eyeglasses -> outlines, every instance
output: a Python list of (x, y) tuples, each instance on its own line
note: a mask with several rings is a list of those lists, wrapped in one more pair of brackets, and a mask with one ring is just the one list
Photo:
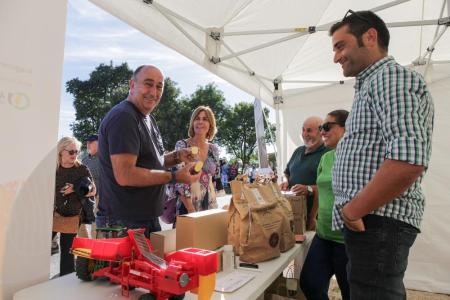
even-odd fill
[(342, 126), (339, 123), (335, 122), (326, 122), (321, 125), (319, 125), (319, 131), (323, 131), (322, 130), (326, 132), (330, 131), (333, 125), (338, 125)]
[(353, 15), (369, 24), (370, 25), (372, 25), (372, 22), (367, 18), (363, 16), (358, 12), (352, 11), (354, 10), (349, 9), (344, 16), (342, 20), (343, 22), (347, 17), (351, 17), (349, 16)]
[(69, 155), (74, 155), (79, 153), (79, 150), (69, 150), (65, 149), (63, 150), (67, 151)]

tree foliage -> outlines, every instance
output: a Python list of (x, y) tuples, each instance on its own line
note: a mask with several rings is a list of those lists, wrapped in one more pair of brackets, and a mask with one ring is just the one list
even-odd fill
[(215, 114), (216, 120), (216, 125), (219, 130), (217, 135), (220, 136), (220, 128), (222, 128), (225, 117), (230, 108), (226, 103), (223, 92), (219, 90), (215, 84), (211, 83), (204, 86), (198, 86), (194, 93), (187, 97), (179, 99), (180, 92), (173, 81), (165, 81), (164, 93), (160, 103), (154, 114), (163, 137), (165, 149), (171, 150), (174, 148), (176, 141), (183, 139), (188, 138), (188, 130), (191, 116), (194, 110), (199, 106), (209, 106)]
[[(180, 97), (181, 91), (173, 80), (166, 78), (164, 92), (157, 108), (153, 113), (162, 134), (164, 145), (167, 150), (172, 150), (177, 140), (188, 138), (188, 130), (191, 114), (200, 105), (209, 106), (215, 114), (218, 133), (215, 140), (218, 144), (244, 163), (248, 163), (256, 147), (256, 141), (253, 104), (242, 102), (232, 107), (226, 104), (223, 92), (213, 83), (198, 87), (189, 97)], [(75, 78), (66, 82), (66, 91), (74, 96), (74, 105), (76, 112), (76, 121), (70, 125), (75, 137), (83, 141), (91, 134), (97, 132), (102, 119), (112, 107), (127, 97), (129, 88), (129, 80), (132, 76), (132, 72), (126, 63), (114, 67), (111, 61), (109, 65), (101, 64), (92, 72), (87, 80), (82, 80)], [(274, 131), (274, 126), (270, 124), (265, 124), (266, 128), (270, 128)], [(268, 138), (268, 130), (266, 129), (266, 138)], [(269, 112), (265, 108), (266, 115)]]
[(164, 146), (166, 150), (173, 150), (176, 142), (177, 141), (186, 137), (189, 123), (190, 114), (189, 109), (185, 107), (184, 103), (179, 99), (181, 92), (176, 83), (169, 78), (165, 78), (165, 82), (164, 91), (159, 104), (152, 114), (155, 118), (162, 135)]
[(127, 64), (124, 63), (118, 66), (113, 66), (112, 62), (108, 65), (104, 64), (100, 64), (94, 71), (90, 73), (89, 79), (84, 81), (76, 78), (66, 82), (66, 91), (74, 96), (74, 107), (76, 111), (76, 120), (71, 124), (71, 128), (75, 137), (83, 142), (90, 134), (97, 133), (101, 120), (110, 109), (116, 104), (127, 97), (128, 91), (128, 83), (132, 73)]
[(226, 147), (227, 151), (231, 153), (236, 157), (240, 159), (244, 165), (250, 161), (251, 154), (254, 152), (256, 145), (256, 139), (254, 115), (254, 107), (252, 103), (240, 102), (231, 109), (227, 115), (222, 128), (221, 129), (221, 133), (220, 143)]

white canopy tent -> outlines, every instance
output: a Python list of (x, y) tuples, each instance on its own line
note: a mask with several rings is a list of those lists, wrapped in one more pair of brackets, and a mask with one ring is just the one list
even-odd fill
[(400, 63), (417, 69), (426, 76), (436, 105), (436, 114), (432, 161), (424, 186), (427, 196), (427, 206), (421, 235), (413, 248), (406, 277), (407, 287), (427, 291), (450, 293), (450, 259), (447, 254), (450, 250), (450, 230), (446, 223), (446, 212), (450, 210), (449, 200), (450, 162), (444, 155), (450, 152), (449, 138), (444, 136), (444, 130), (449, 122), (446, 117), (450, 110), (450, 33), (446, 31), (450, 21), (450, 0), (407, 0), (385, 1), (327, 0), (305, 1), (283, 0), (276, 1), (258, 0), (200, 0), (192, 1), (170, 0), (159, 1), (145, 0), (91, 0), (92, 2), (158, 41), (171, 48), (276, 109), (277, 113), (277, 138), (279, 165), (284, 166), (294, 149), (300, 143), (299, 130), (304, 117), (312, 115), (324, 116), (329, 111), (339, 108), (350, 108), (353, 95), (353, 81), (343, 78), (340, 67), (333, 63), (331, 41), (327, 31), (332, 24), (342, 18), (348, 10), (372, 10), (381, 16), (390, 27), (391, 41), (389, 52)]
[[(353, 94), (352, 81), (344, 81), (338, 66), (333, 65), (330, 39), (326, 32), (329, 24), (341, 18), (347, 10), (374, 9), (391, 25), (392, 43), (389, 51), (400, 63), (413, 66), (424, 73), (431, 51), (432, 55), (426, 76), (435, 102), (436, 112), (432, 160), (424, 185), (427, 197), (427, 205), (421, 234), (412, 251), (406, 279), (406, 287), (435, 292), (450, 293), (450, 265), (449, 250), (450, 230), (448, 225), (450, 168), (450, 161), (445, 156), (450, 150), (449, 138), (445, 131), (450, 125), (448, 117), (450, 110), (450, 38), (447, 30), (449, 19), (449, 0), (374, 1), (318, 0), (314, 1), (212, 0), (183, 1), (164, 0), (163, 5), (149, 0), (90, 0), (113, 14), (273, 107), (277, 110), (279, 162), (283, 166), (296, 146), (300, 143), (299, 128), (304, 117), (314, 114), (324, 116), (328, 111), (338, 108), (350, 108)], [(27, 0), (0, 1), (0, 81), (0, 138), (8, 143), (2, 147), (0, 181), (0, 299), (11, 299), (15, 291), (48, 279), (49, 249), (54, 193), (54, 169), (64, 43), (66, 1), (43, 0), (38, 2)]]

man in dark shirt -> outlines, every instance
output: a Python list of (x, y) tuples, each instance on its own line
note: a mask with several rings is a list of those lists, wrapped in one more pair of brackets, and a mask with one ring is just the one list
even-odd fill
[(307, 197), (307, 229), (311, 230), (315, 228), (315, 223), (317, 214), (318, 204), (314, 202), (314, 194), (316, 191), (317, 168), (320, 161), (321, 157), (327, 150), (323, 143), (319, 128), (322, 123), (322, 119), (319, 117), (309, 117), (304, 121), (302, 129), (302, 138), (304, 142), (304, 146), (300, 146), (295, 150), (288, 163), (284, 172), (286, 180), (280, 186), (281, 190), (289, 190), (289, 189), (297, 195), (302, 195)]
[[(88, 155), (83, 158), (82, 163), (84, 165), (88, 168), (91, 174), (98, 192), (99, 189), (99, 180), (100, 174), (99, 176), (100, 171), (99, 160), (97, 155), (98, 149), (98, 134), (91, 134), (86, 140), (86, 146)], [(88, 237), (87, 229), (86, 224), (81, 224), (78, 232), (78, 236), (84, 237)], [(93, 239), (96, 235), (96, 227), (95, 223), (91, 223), (91, 236)], [(98, 193), (95, 196), (95, 202), (94, 213), (96, 213), (98, 205), (99, 199)]]
[[(164, 76), (158, 68), (147, 64), (136, 69), (129, 83), (130, 89), (127, 99), (118, 104), (110, 110), (101, 123), (99, 135), (100, 185), (100, 201), (98, 215), (110, 218), (109, 225), (120, 225), (130, 228), (146, 228), (146, 235), (152, 232), (161, 230), (158, 218), (162, 213), (165, 196), (165, 184), (178, 182), (191, 183), (199, 179), (200, 174), (191, 175), (190, 170), (193, 166), (193, 156), (190, 148), (175, 151), (165, 154), (160, 133), (155, 121), (151, 113), (158, 105), (163, 92), (164, 84)], [(170, 167), (182, 161), (186, 163), (185, 167), (176, 171), (165, 171)]]

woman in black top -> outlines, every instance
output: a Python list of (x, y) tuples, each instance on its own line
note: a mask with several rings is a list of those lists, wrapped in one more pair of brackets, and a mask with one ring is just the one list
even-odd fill
[[(64, 137), (57, 143), (57, 162), (55, 188), (55, 197), (53, 219), (52, 239), (60, 231), (60, 238), (61, 256), (60, 265), (60, 277), (74, 271), (74, 260), (73, 256), (70, 252), (70, 248), (79, 228), (82, 207), (79, 193), (75, 192), (78, 183), (83, 181), (86, 177), (92, 179), (91, 175), (87, 167), (81, 164), (77, 157), (80, 151), (81, 144), (76, 138), (70, 137)], [(92, 183), (84, 197), (90, 197), (96, 195), (96, 189), (94, 184)]]

